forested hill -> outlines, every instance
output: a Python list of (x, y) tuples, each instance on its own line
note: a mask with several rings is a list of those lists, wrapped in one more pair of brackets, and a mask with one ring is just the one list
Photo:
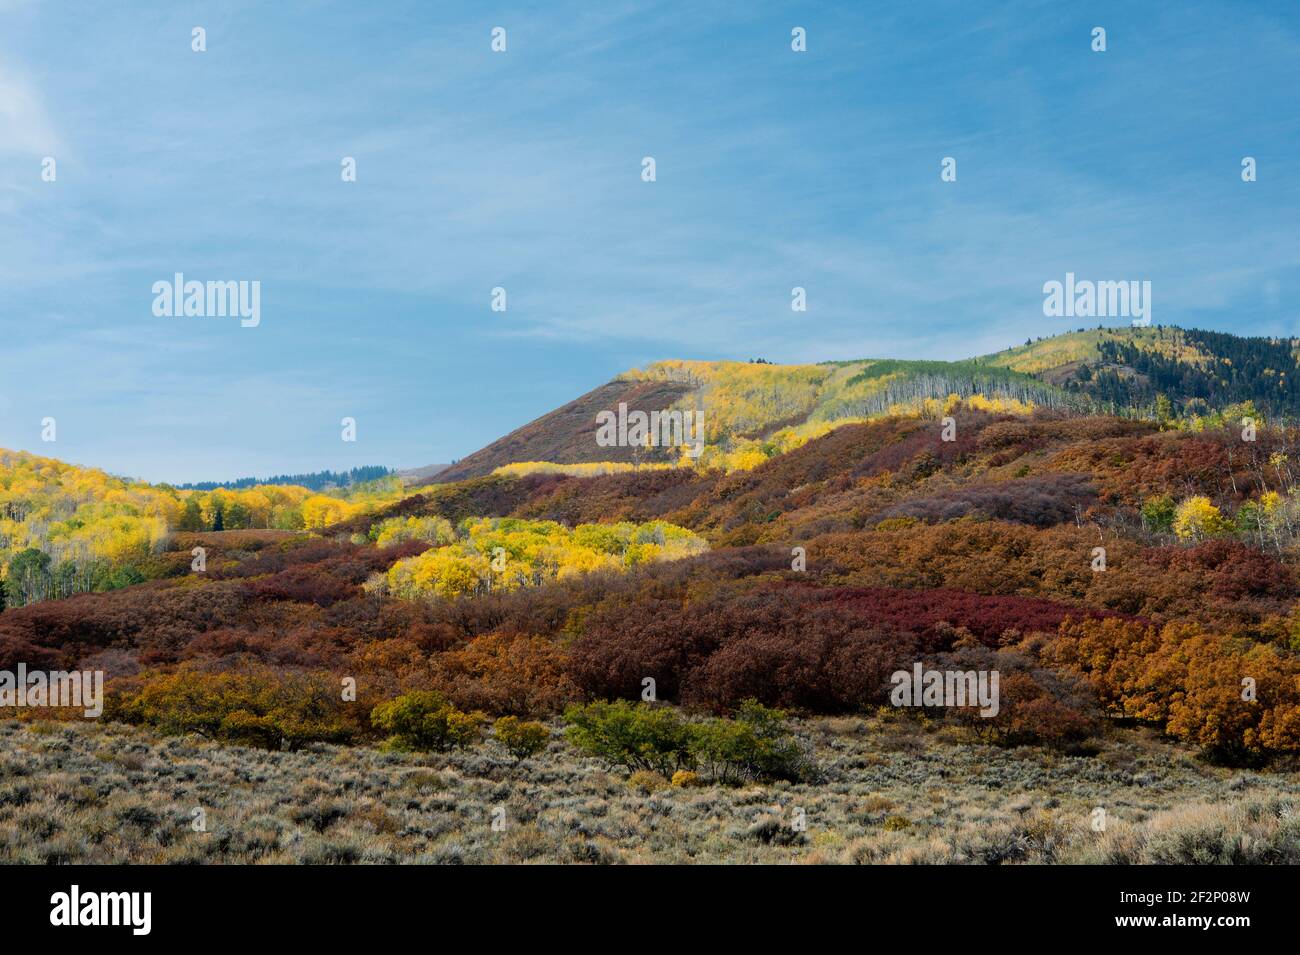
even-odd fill
[(1269, 418), (1300, 418), (1300, 340), (1239, 337), (1222, 333), (1158, 326), (1084, 329), (1035, 340), (995, 354), (958, 361), (872, 359), (784, 365), (753, 358), (747, 361), (661, 361), (631, 371), (522, 427), (421, 483), (444, 483), (488, 474), (500, 468), (671, 466), (677, 456), (665, 448), (603, 447), (596, 441), (596, 414), (624, 406), (647, 413), (668, 410), (703, 412), (704, 429), (703, 466), (742, 470), (846, 423), (893, 415), (936, 415), (957, 396), (968, 405), (1022, 414), (1040, 408), (1074, 413), (1105, 412), (1135, 418), (1195, 419), (1247, 401)]
[(1087, 396), (1099, 410), (1155, 415), (1157, 402), (1175, 416), (1208, 412), (1248, 401), (1266, 415), (1290, 419), (1300, 415), (1300, 338), (1243, 337), (1220, 332), (1157, 326), (1153, 327), (1081, 330), (1032, 342), (979, 360), (1034, 375), (1073, 394)]
[(843, 424), (884, 416), (938, 413), (955, 396), (991, 411), (1027, 412), (1036, 407), (1081, 408), (1081, 400), (1050, 383), (1012, 369), (974, 362), (902, 361), (890, 359), (783, 365), (762, 361), (663, 361), (623, 373), (608, 383), (506, 435), (425, 482), (444, 483), (482, 476), (504, 467), (547, 464), (571, 466), (666, 467), (681, 463), (682, 447), (624, 445), (604, 446), (597, 440), (597, 415), (619, 409), (648, 414), (670, 411), (700, 415), (702, 447), (691, 463), (704, 469), (743, 470)]

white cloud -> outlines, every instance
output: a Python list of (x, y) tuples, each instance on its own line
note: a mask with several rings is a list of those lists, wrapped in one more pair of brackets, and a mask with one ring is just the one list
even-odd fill
[(54, 155), (60, 152), (59, 139), (36, 91), (26, 79), (9, 65), (0, 63), (0, 151)]

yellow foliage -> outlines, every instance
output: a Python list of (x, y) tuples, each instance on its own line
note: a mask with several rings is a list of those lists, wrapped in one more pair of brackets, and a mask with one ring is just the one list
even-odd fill
[(1232, 526), (1206, 496), (1194, 496), (1185, 500), (1178, 506), (1173, 523), (1173, 530), (1180, 540), (1198, 540), (1232, 532)]
[(1212, 357), (1198, 347), (1187, 342), (1181, 330), (1170, 327), (1131, 327), (1125, 328), (1090, 329), (1058, 335), (983, 357), (981, 362), (1029, 374), (1034, 374), (1075, 361), (1095, 362), (1100, 358), (1099, 343), (1103, 340), (1119, 340), (1139, 344), (1141, 348), (1202, 367), (1207, 367)]
[(377, 546), (383, 547), (409, 540), (423, 540), (435, 546), (450, 543), (455, 540), (455, 532), (450, 522), (444, 518), (436, 516), (424, 517), (390, 518), (372, 525), (370, 533)]
[[(98, 469), (80, 467), (37, 455), (0, 449), (0, 575), (6, 575), (12, 556), (30, 547), (49, 556), (50, 580), (24, 585), (23, 601), (40, 600), (102, 586), (112, 577), (114, 587), (149, 574), (148, 558), (164, 549), (170, 530), (211, 530), (220, 511), (224, 529), (268, 528), (299, 529), (305, 526), (304, 511), (314, 529), (401, 498), (400, 482), (376, 482), (325, 496), (297, 486), (259, 486), (248, 488), (189, 491), (112, 476)], [(134, 574), (113, 575), (114, 568), (133, 568)]]
[(671, 786), (679, 788), (694, 788), (704, 785), (698, 773), (689, 770), (679, 769), (671, 776)]
[(365, 506), (320, 494), (314, 494), (302, 502), (302, 518), (304, 526), (309, 530), (317, 530), (346, 519), (363, 510)]
[(143, 559), (164, 545), (169, 524), (180, 511), (176, 491), (115, 477), (97, 469), (83, 468), (27, 453), (0, 450), (0, 551), (0, 570), (6, 569), (11, 556), (31, 547), (47, 553), (54, 565), (70, 562), (80, 565), (102, 560), (113, 564)]
[(1033, 403), (1012, 398), (992, 398), (977, 394), (966, 399), (966, 406), (971, 410), (983, 411), (991, 413), (1005, 413), (1021, 415), (1029, 415), (1034, 409)]
[[(700, 399), (705, 410), (704, 425), (706, 444), (718, 444), (726, 438), (758, 430), (774, 421), (795, 416), (806, 416), (812, 412), (822, 394), (823, 385), (835, 375), (836, 365), (781, 365), (727, 361), (690, 361), (672, 360), (654, 363), (644, 370), (633, 370), (623, 377), (635, 380), (662, 380), (702, 385)], [(693, 398), (681, 407), (693, 407)]]
[(592, 462), (564, 464), (536, 461), (510, 463), (496, 468), (491, 474), (498, 476), (520, 477), (530, 474), (559, 474), (577, 477), (587, 477), (626, 473), (638, 471), (670, 469), (675, 465), (661, 462), (643, 463), (638, 464), (623, 462)]
[(471, 518), (461, 522), (458, 541), (394, 563), (383, 580), (390, 594), (407, 599), (432, 597), (446, 599), (498, 590), (511, 590), (601, 570), (621, 570), (648, 561), (675, 559), (707, 550), (707, 543), (691, 531), (662, 521), (644, 523), (586, 524), (570, 529), (554, 521), (533, 521), (514, 518)]

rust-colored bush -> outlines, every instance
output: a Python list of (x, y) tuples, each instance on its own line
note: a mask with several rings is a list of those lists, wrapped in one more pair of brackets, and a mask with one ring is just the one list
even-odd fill
[(463, 710), (480, 710), (499, 715), (536, 716), (554, 714), (578, 697), (578, 691), (566, 673), (567, 652), (555, 642), (541, 637), (507, 633), (496, 633), (479, 637), (459, 649), (443, 653), (433, 658), (432, 684)]

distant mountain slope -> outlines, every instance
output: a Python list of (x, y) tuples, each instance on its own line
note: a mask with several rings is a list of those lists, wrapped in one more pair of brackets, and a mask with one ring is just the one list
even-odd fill
[(446, 463), (438, 463), (420, 467), (396, 471), (396, 475), (407, 485), (417, 485), (426, 483), (438, 473), (452, 466)]
[(1300, 340), (1253, 338), (1170, 327), (1083, 329), (1034, 341), (994, 354), (958, 361), (871, 359), (788, 365), (764, 362), (666, 360), (633, 370), (522, 427), (446, 469), (413, 483), (444, 483), (486, 475), (501, 466), (531, 462), (571, 465), (599, 462), (668, 464), (679, 457), (665, 448), (600, 447), (596, 441), (596, 415), (625, 403), (631, 411), (702, 410), (705, 424), (705, 467), (744, 468), (844, 424), (890, 415), (937, 414), (952, 395), (1016, 413), (1040, 406), (1079, 412), (1098, 410), (1137, 417), (1155, 417), (1158, 395), (1170, 400), (1162, 415), (1200, 414), (1249, 400), (1266, 415), (1292, 417), (1300, 414)]
[(317, 472), (298, 474), (285, 474), (262, 478), (246, 477), (229, 481), (210, 481), (187, 483), (175, 485), (178, 490), (212, 491), (218, 488), (241, 489), (270, 485), (277, 486), (297, 486), (319, 491), (329, 488), (342, 488), (377, 480), (386, 477), (394, 472), (386, 466), (373, 465), (353, 468), (347, 471), (336, 471), (324, 470)]

